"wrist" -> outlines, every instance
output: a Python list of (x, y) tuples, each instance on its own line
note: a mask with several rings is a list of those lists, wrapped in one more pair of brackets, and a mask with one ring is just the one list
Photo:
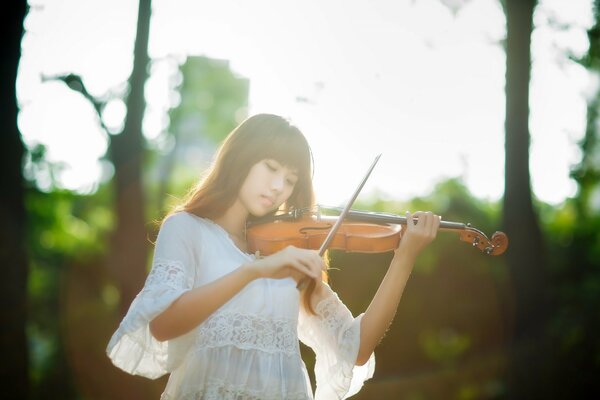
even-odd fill
[(243, 264), (240, 269), (243, 274), (244, 279), (248, 282), (246, 283), (248, 283), (254, 280), (262, 277), (261, 274), (261, 269), (258, 264), (258, 260), (254, 261)]
[(419, 253), (415, 248), (407, 245), (401, 241), (399, 245), (394, 254), (394, 258), (399, 258), (409, 262), (414, 263)]

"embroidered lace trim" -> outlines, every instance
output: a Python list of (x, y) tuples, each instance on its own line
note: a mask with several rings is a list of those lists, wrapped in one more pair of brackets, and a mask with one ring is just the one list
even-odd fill
[(153, 266), (146, 280), (145, 287), (146, 289), (165, 285), (175, 289), (190, 287), (190, 277), (186, 276), (185, 267), (180, 261), (161, 259), (154, 259)]
[[(344, 307), (335, 296), (330, 296), (317, 304), (315, 312), (322, 317), (325, 325), (326, 325), (329, 332), (339, 332), (343, 327), (343, 326), (348, 319), (345, 312)], [(349, 340), (353, 333), (349, 326), (343, 332), (343, 340)]]
[(215, 313), (199, 326), (196, 342), (197, 347), (210, 348), (231, 345), (244, 349), (260, 350), (271, 353), (285, 353), (289, 355), (299, 354), (299, 348), (296, 325), (296, 321), (284, 319), (268, 319), (255, 315), (236, 313)]
[[(267, 388), (267, 391), (262, 391), (250, 390), (244, 386), (227, 384), (226, 382), (212, 379), (206, 386), (192, 393), (184, 393), (176, 398), (180, 400), (279, 400), (283, 399), (290, 400), (307, 400), (312, 399), (303, 391), (289, 392), (283, 393), (275, 388)], [(163, 394), (160, 400), (174, 400), (174, 397), (167, 394)]]

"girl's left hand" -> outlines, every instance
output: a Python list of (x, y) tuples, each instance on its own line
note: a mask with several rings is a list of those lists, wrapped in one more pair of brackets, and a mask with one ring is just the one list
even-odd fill
[(441, 219), (442, 218), (430, 212), (423, 212), (419, 211), (412, 214), (407, 211), (406, 215), (408, 222), (405, 226), (399, 246), (396, 252), (401, 251), (405, 252), (414, 257), (415, 257), (428, 245), (434, 240), (437, 234)]

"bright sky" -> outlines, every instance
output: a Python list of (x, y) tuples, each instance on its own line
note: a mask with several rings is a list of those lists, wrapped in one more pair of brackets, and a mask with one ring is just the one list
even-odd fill
[[(461, 175), (476, 197), (500, 199), (504, 185), (504, 90), (505, 56), (499, 41), (505, 36), (505, 19), (498, 0), (444, 1), (450, 4), (466, 3), (455, 16), (440, 0), (271, 0), (200, 2), (193, 0), (154, 0), (149, 52), (154, 62), (146, 89), (148, 107), (144, 123), (145, 136), (153, 140), (165, 130), (165, 111), (169, 103), (169, 78), (177, 59), (190, 54), (230, 60), (232, 70), (250, 80), (250, 113), (267, 112), (287, 116), (305, 132), (315, 155), (315, 186), (320, 204), (340, 204), (346, 201), (377, 154), (384, 153), (362, 193), (377, 191), (398, 199), (427, 194), (440, 179)], [(137, 8), (136, 0), (30, 0), (31, 10), (26, 20), (17, 91), (21, 107), (19, 126), (27, 144), (42, 143), (48, 145), (50, 159), (67, 163), (59, 178), (65, 187), (86, 192), (111, 174), (97, 159), (106, 152), (107, 140), (90, 105), (81, 96), (57, 82), (43, 82), (41, 76), (72, 72), (81, 75), (89, 90), (96, 96), (120, 89), (131, 72)], [(582, 55), (588, 46), (585, 30), (592, 24), (591, 0), (540, 0), (534, 19), (531, 101), (531, 168), (534, 193), (545, 202), (558, 203), (575, 193), (575, 186), (568, 176), (570, 167), (579, 160), (577, 144), (585, 130), (585, 98), (594, 82), (583, 68), (567, 60), (567, 54)], [(117, 100), (106, 109), (105, 123), (118, 131), (125, 107)], [(551, 21), (570, 26), (562, 31), (552, 26)], [(304, 96), (309, 102), (296, 101)]]

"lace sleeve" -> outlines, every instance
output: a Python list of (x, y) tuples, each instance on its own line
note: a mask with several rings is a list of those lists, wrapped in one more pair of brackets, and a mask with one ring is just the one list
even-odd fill
[(172, 340), (159, 342), (150, 333), (149, 322), (169, 307), (172, 302), (194, 286), (194, 254), (189, 243), (189, 234), (185, 235), (185, 227), (178, 218), (169, 217), (160, 229), (156, 244), (152, 268), (141, 291), (134, 300), (119, 327), (112, 337), (107, 348), (107, 354), (114, 364), (128, 373), (153, 378), (157, 378), (172, 370), (178, 365), (189, 346), (189, 335), (184, 335)]
[(355, 366), (360, 344), (360, 322), (362, 318), (362, 314), (354, 318), (348, 309), (341, 301), (337, 295), (329, 286), (325, 285), (327, 294), (317, 305), (315, 309), (316, 315), (310, 315), (301, 309), (300, 314), (298, 332), (300, 340), (314, 350), (316, 355), (315, 373), (316, 381), (315, 400), (330, 399), (344, 399), (357, 393), (365, 381), (373, 376), (375, 365), (375, 358), (373, 353), (368, 362), (362, 366)]

